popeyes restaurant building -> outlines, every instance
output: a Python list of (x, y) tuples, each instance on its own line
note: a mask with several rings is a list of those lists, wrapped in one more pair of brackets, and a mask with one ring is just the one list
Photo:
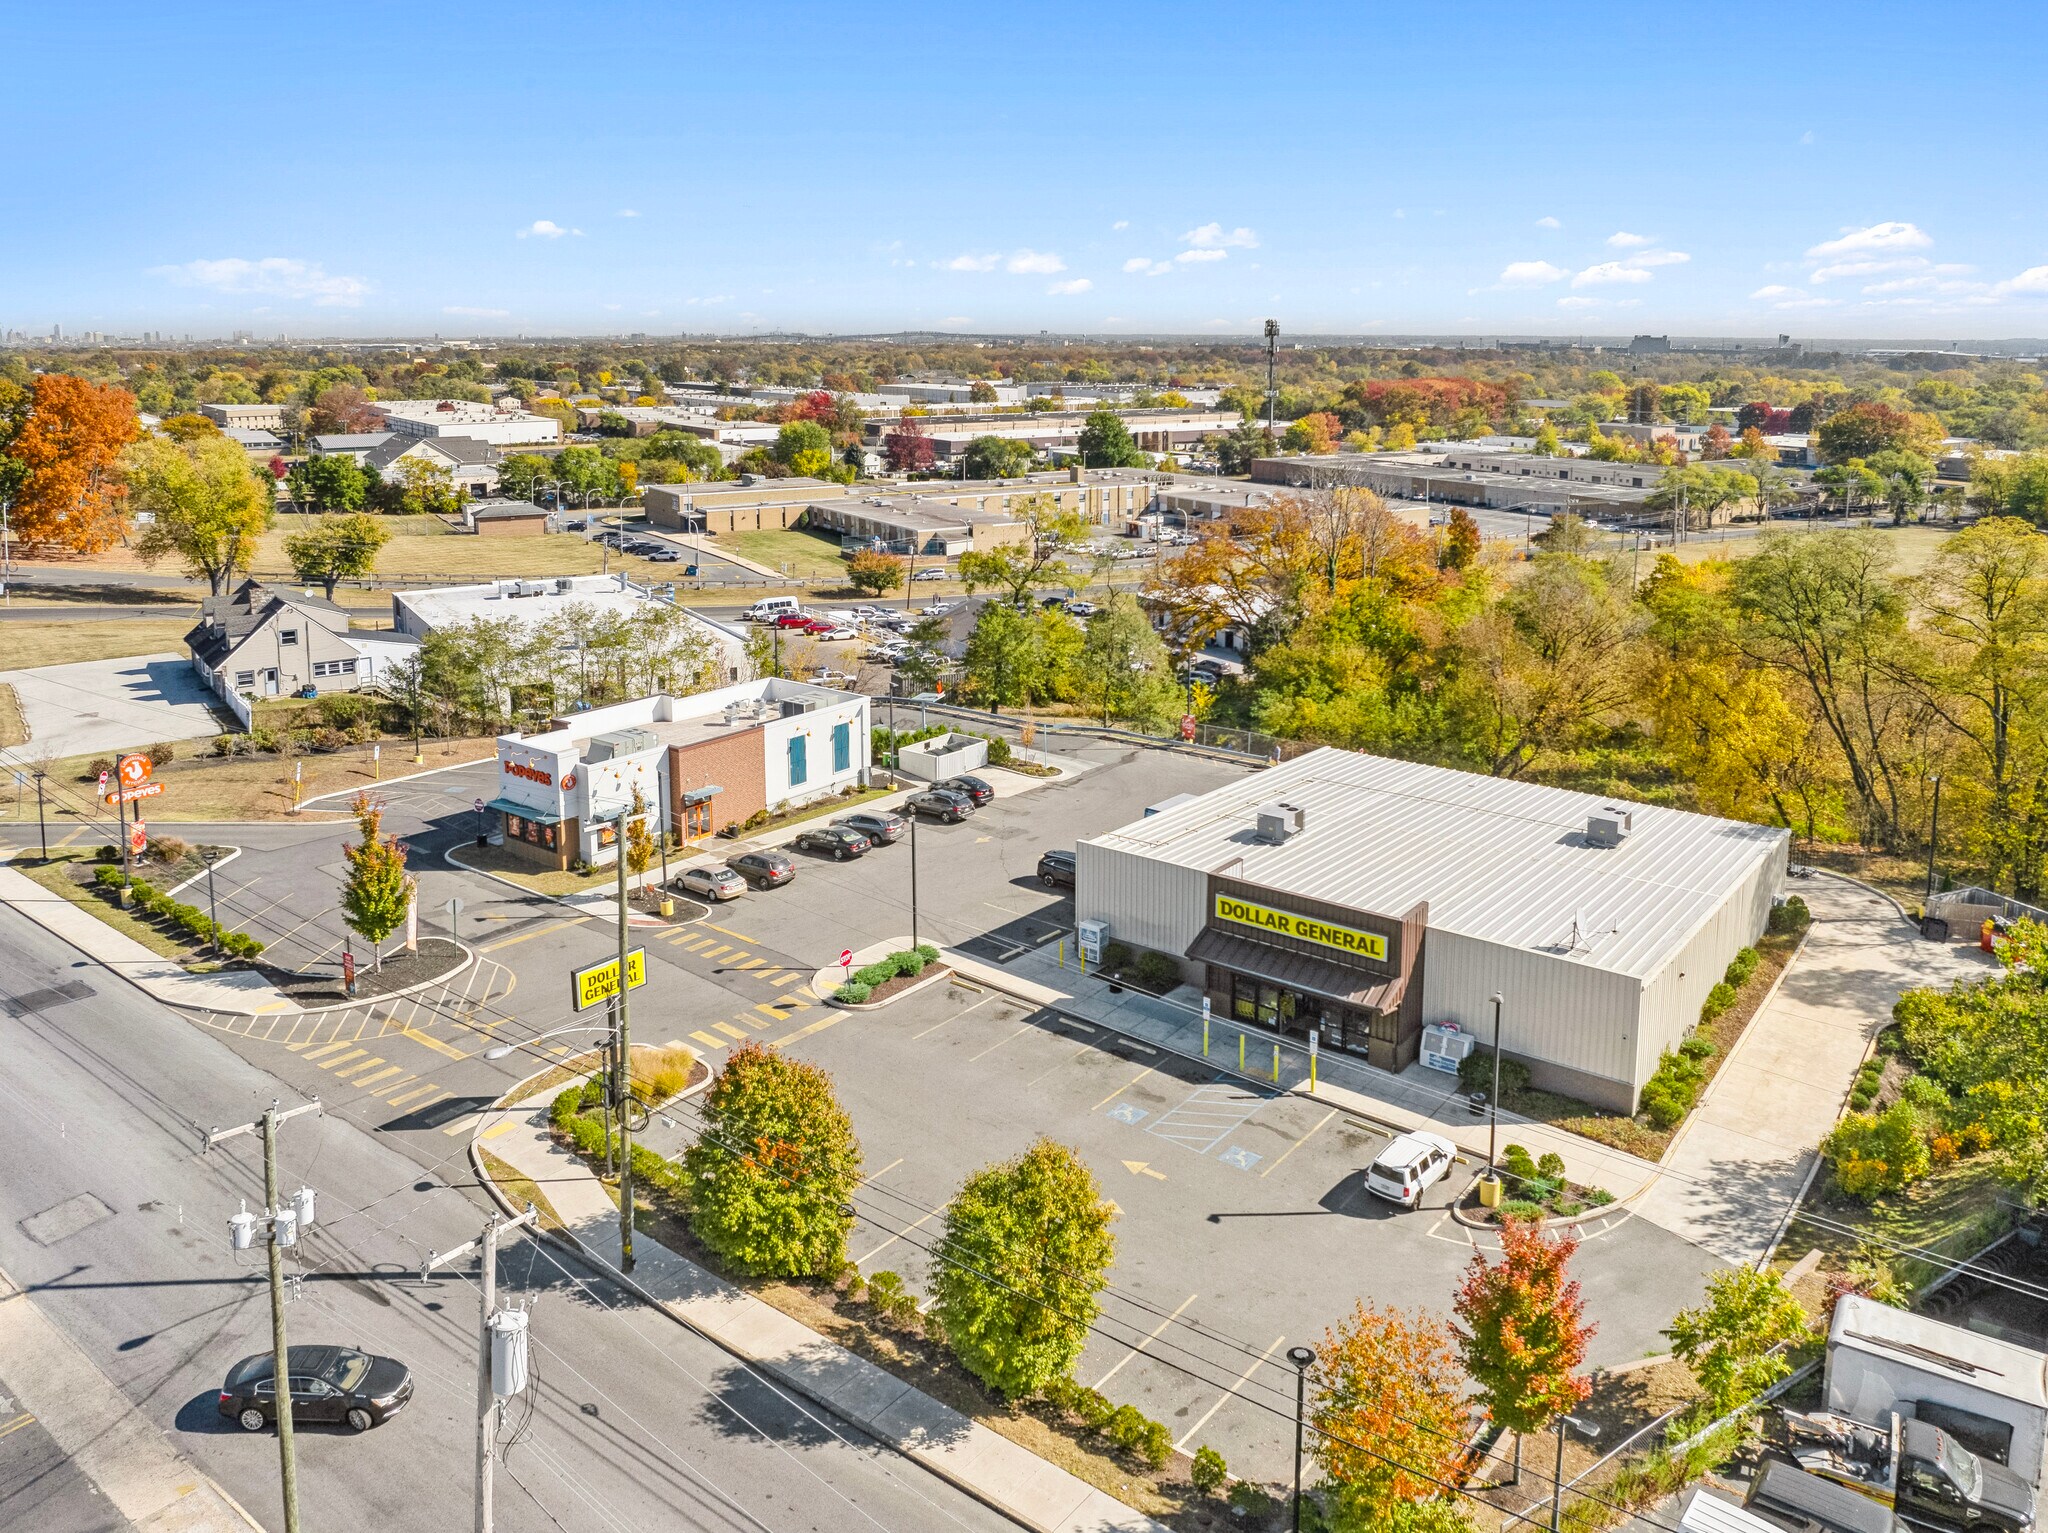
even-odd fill
[(1324, 747), (1077, 843), (1075, 909), (1083, 945), (1117, 943), (1173, 958), (1185, 983), (1170, 997), (1195, 1012), (1205, 998), (1215, 1021), (1344, 1054), (1391, 1073), (1425, 1069), (1434, 1085), (1456, 1089), (1437, 1069), (1493, 1042), (1493, 997), (1500, 994), (1502, 1055), (1528, 1065), (1533, 1083), (1611, 1111), (1635, 1112), (1642, 1084), (1698, 1023), (1702, 1002), (1737, 953), (1763, 933), (1786, 867), (1788, 832), (1779, 829)]

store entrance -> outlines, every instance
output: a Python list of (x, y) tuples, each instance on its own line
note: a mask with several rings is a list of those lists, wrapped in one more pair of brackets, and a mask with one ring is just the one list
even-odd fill
[(1230, 973), (1230, 1014), (1236, 1022), (1276, 1032), (1305, 1044), (1309, 1030), (1316, 1030), (1320, 1047), (1368, 1056), (1371, 1050), (1373, 1014), (1325, 998), (1234, 972)]

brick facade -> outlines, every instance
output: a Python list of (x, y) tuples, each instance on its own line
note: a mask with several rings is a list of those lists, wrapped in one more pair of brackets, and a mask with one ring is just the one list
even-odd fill
[(709, 804), (709, 829), (715, 831), (730, 823), (742, 822), (767, 806), (762, 730), (757, 727), (737, 729), (688, 746), (673, 746), (670, 750), (669, 771), (672, 823), (682, 824), (682, 794), (713, 783), (722, 790)]

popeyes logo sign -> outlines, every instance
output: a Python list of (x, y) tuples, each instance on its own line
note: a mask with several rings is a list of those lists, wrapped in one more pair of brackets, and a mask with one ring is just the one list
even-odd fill
[(553, 774), (523, 761), (506, 760), (501, 763), (503, 769), (506, 774), (533, 782), (543, 786), (553, 786)]

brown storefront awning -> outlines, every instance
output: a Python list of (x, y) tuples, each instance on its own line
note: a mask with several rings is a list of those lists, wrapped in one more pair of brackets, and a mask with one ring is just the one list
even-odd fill
[(1292, 989), (1325, 997), (1362, 1009), (1391, 1011), (1399, 1007), (1406, 976), (1377, 977), (1354, 968), (1205, 928), (1185, 953), (1190, 960), (1214, 964)]

